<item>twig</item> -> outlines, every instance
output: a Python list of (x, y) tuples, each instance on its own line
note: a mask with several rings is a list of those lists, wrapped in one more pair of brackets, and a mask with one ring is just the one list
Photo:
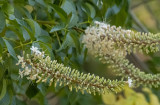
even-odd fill
[(90, 23), (89, 21), (85, 21), (85, 22), (78, 23), (81, 25), (81, 24), (85, 24)]
[(73, 29), (81, 33), (81, 32), (84, 33), (84, 30), (76, 27), (73, 27)]
[(61, 43), (58, 35), (57, 32), (55, 32), (58, 42), (61, 48)]
[(12, 42), (18, 43), (19, 43), (19, 42), (13, 39), (5, 37), (1, 37), (7, 40), (14, 41)]
[[(27, 43), (14, 47), (13, 49), (16, 49), (21, 47), (24, 46), (28, 45), (33, 43), (32, 41)], [(1, 53), (5, 53), (9, 50), (7, 48), (6, 50)], [(39, 41), (34, 41), (34, 42), (38, 42)]]

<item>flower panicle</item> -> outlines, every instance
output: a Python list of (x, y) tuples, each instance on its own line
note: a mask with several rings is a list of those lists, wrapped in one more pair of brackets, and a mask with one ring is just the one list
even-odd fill
[(91, 94), (92, 92), (93, 94), (100, 93), (98, 94), (106, 92), (103, 90), (106, 89), (109, 91), (117, 92), (117, 91), (121, 90), (123, 86), (125, 83), (124, 81), (120, 81), (114, 80), (116, 81), (107, 80), (104, 78), (102, 77), (101, 79), (99, 76), (91, 75), (90, 73), (86, 74), (84, 73), (80, 73), (78, 70), (72, 69), (69, 67), (64, 66), (63, 64), (59, 63), (55, 60), (50, 60), (52, 59), (48, 56), (44, 56), (44, 52), (40, 52), (37, 47), (32, 47), (31, 49), (32, 53), (31, 54), (27, 54), (27, 56), (25, 57), (18, 56), (19, 62), (16, 64), (21, 66), (21, 69), (19, 70), (19, 74), (21, 78), (25, 77), (29, 80), (34, 81), (37, 83), (38, 83), (42, 82), (47, 83), (50, 85), (54, 84), (55, 86), (59, 85), (60, 86), (68, 86), (70, 90), (74, 89), (77, 91), (81, 91), (82, 93), (86, 92)]
[(113, 26), (115, 25), (111, 26), (108, 24), (106, 24), (102, 22), (95, 21), (95, 25), (88, 27), (85, 31), (85, 40), (88, 37), (94, 36), (94, 41), (99, 40), (103, 41), (104, 40), (109, 41), (109, 40), (113, 42), (116, 47), (124, 50), (128, 52), (129, 53), (138, 51), (143, 52), (149, 53), (150, 52), (155, 52), (159, 51), (160, 33), (156, 34), (151, 33), (147, 33), (135, 32), (131, 30), (127, 30), (123, 29), (119, 26), (120, 27)]
[(152, 87), (156, 87), (160, 86), (160, 74), (154, 74), (156, 75), (148, 74), (147, 74), (143, 72), (138, 68), (137, 68), (126, 59), (126, 55), (137, 50), (142, 50), (148, 53), (150, 49), (151, 52), (158, 51), (158, 47), (160, 39), (160, 34), (145, 33), (135, 32), (131, 30), (127, 30), (120, 28), (122, 27), (111, 26), (108, 24), (96, 21), (94, 26), (92, 26), (88, 27), (85, 31), (85, 35), (83, 37), (83, 42), (90, 53), (96, 57), (98, 57), (101, 62), (104, 63), (110, 64), (111, 69), (115, 71), (117, 75), (124, 77), (129, 80), (129, 86), (133, 85), (136, 86), (142, 85)]

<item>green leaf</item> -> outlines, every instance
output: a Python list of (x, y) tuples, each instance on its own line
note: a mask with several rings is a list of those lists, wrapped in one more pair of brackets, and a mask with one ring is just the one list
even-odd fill
[(44, 83), (41, 83), (37, 85), (37, 87), (43, 95), (45, 95), (47, 90), (47, 88)]
[(8, 94), (9, 92), (10, 100), (10, 105), (13, 104), (14, 105), (16, 103), (12, 101), (14, 101), (13, 98), (13, 88), (10, 87), (13, 87), (9, 85)]
[(3, 48), (5, 45), (4, 41), (3, 40), (1, 36), (0, 39), (0, 43)]
[(13, 96), (11, 101), (11, 105), (17, 105), (16, 102), (16, 98), (17, 97)]
[(18, 30), (17, 27), (12, 26), (8, 26), (7, 28), (13, 31), (23, 43), (24, 39), (21, 33), (20, 31), (19, 33), (20, 29), (19, 31), (20, 27), (19, 28)]
[(26, 27), (23, 28), (28, 32), (28, 33), (30, 37), (30, 39), (34, 40), (35, 38), (33, 33)]
[(6, 23), (5, 22), (5, 17), (4, 13), (0, 10), (0, 34), (2, 32), (4, 28)]
[(80, 43), (76, 32), (74, 31), (70, 31), (70, 36), (71, 36), (75, 46), (78, 52), (80, 53)]
[(3, 79), (3, 85), (2, 90), (0, 96), (0, 100), (5, 96), (7, 87), (7, 84), (5, 79)]
[(2, 9), (8, 16), (12, 14), (14, 14), (14, 9), (13, 5), (7, 2), (2, 6)]
[(62, 21), (66, 23), (67, 21), (67, 15), (65, 11), (63, 9), (56, 5), (52, 4), (49, 5), (54, 9), (54, 10), (60, 17), (62, 20)]
[(79, 19), (77, 15), (76, 14), (72, 14), (72, 16), (69, 23), (68, 27), (70, 28), (76, 25), (77, 25), (77, 23)]
[(30, 35), (29, 34), (24, 28), (24, 27), (21, 28), (23, 35), (23, 36), (25, 40), (25, 41), (30, 39)]
[(36, 84), (30, 84), (27, 90), (26, 89), (26, 94), (30, 99), (35, 96), (38, 92), (38, 88), (37, 88)]
[(73, 46), (73, 42), (74, 43), (72, 39), (72, 38), (69, 33), (66, 35), (66, 37), (63, 42), (61, 46), (57, 51), (57, 52), (61, 51), (61, 50), (66, 48), (69, 47)]
[(84, 57), (83, 62), (85, 62), (87, 57), (87, 53), (88, 51), (86, 47), (84, 50)]
[(2, 64), (0, 62), (0, 79), (1, 81), (4, 75), (5, 70), (4, 69)]
[(52, 42), (52, 40), (50, 36), (45, 35), (37, 37), (37, 41), (39, 41), (43, 42), (47, 44), (51, 44)]
[(71, 31), (67, 33), (66, 37), (63, 42), (60, 48), (57, 50), (58, 52), (62, 50), (62, 49), (66, 49), (68, 47), (75, 47), (80, 54), (80, 43), (78, 37), (77, 35), (76, 37), (77, 33), (75, 31)]
[(34, 36), (37, 37), (41, 35), (41, 29), (38, 23), (31, 19), (26, 19), (26, 20), (30, 26), (32, 30)]
[(75, 5), (72, 0), (64, 0), (64, 1), (61, 7), (62, 7), (64, 11), (68, 14), (72, 13), (75, 14), (76, 14), (76, 9)]
[(105, 14), (106, 18), (110, 18), (111, 16), (116, 15), (119, 11), (120, 13), (120, 9), (119, 8), (116, 4), (111, 7), (109, 8), (108, 9)]
[(14, 59), (18, 60), (15, 52), (13, 48), (9, 42), (5, 39), (3, 39), (7, 47), (8, 51)]
[(41, 41), (39, 41), (39, 44), (43, 51), (45, 51), (45, 54), (49, 55), (52, 59), (54, 59), (54, 55), (53, 55), (51, 43), (45, 43)]
[(33, 99), (37, 101), (39, 104), (40, 105), (50, 105), (48, 103), (48, 99), (43, 95), (40, 93), (38, 93)]
[(7, 91), (5, 95), (0, 101), (0, 105), (9, 105), (10, 103), (10, 97), (8, 92)]
[(3, 48), (0, 42), (0, 58), (2, 56)]
[(36, 2), (46, 7), (46, 4), (45, 4), (44, 0), (35, 0)]
[(96, 12), (94, 8), (91, 4), (87, 3), (86, 2), (86, 6), (89, 8), (90, 12), (90, 17), (94, 18), (96, 14)]
[(35, 0), (28, 0), (29, 5), (34, 6), (35, 4)]
[(12, 20), (15, 19), (23, 19), (24, 17), (31, 18), (32, 18), (31, 14), (29, 12), (26, 8), (21, 6), (22, 5), (16, 5), (14, 8), (14, 16), (12, 13), (9, 18)]
[(90, 11), (87, 5), (83, 3), (81, 6), (81, 9), (88, 15), (90, 15)]
[(64, 24), (59, 24), (55, 26), (50, 30), (50, 33), (52, 33), (63, 29), (65, 26)]
[(76, 102), (78, 101), (79, 97), (80, 96), (74, 93), (75, 92), (70, 92), (68, 95), (68, 100), (70, 104), (71, 105), (76, 105), (77, 103)]

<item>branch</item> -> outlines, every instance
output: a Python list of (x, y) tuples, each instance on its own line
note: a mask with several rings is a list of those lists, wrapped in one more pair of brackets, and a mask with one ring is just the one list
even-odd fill
[[(32, 44), (33, 42), (35, 42), (34, 43), (39, 41), (35, 41), (31, 42), (33, 41), (29, 42), (27, 42), (13, 48), (14, 49), (20, 48), (24, 46)], [(5, 53), (9, 50), (7, 49), (2, 52), (3, 53)]]

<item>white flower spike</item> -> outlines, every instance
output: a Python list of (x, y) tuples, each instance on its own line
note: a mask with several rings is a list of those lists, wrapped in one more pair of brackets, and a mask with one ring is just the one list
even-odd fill
[[(50, 87), (54, 82), (54, 85), (64, 86), (68, 85), (71, 92), (73, 87), (76, 90), (80, 90), (82, 93), (83, 95), (84, 91), (85, 91), (91, 94), (91, 93), (95, 94), (98, 93), (100, 94), (105, 92), (105, 88), (109, 90), (109, 91), (116, 92), (124, 86), (125, 82), (121, 81), (116, 81), (106, 80), (105, 78), (101, 78), (98, 76), (93, 75), (89, 74), (81, 73), (77, 70), (73, 69), (73, 70), (69, 67), (64, 66), (62, 63), (57, 63), (57, 61), (55, 60), (51, 60), (51, 57), (49, 56), (42, 56), (44, 55), (44, 51), (41, 52), (36, 47), (32, 46), (31, 48), (32, 52), (26, 56), (22, 57), (19, 57), (20, 63), (18, 63), (21, 67), (20, 71), (19, 69), (19, 74), (21, 78), (25, 77), (29, 80), (33, 81), (37, 83), (44, 82), (44, 83), (49, 82)], [(39, 52), (41, 53), (40, 55)]]

